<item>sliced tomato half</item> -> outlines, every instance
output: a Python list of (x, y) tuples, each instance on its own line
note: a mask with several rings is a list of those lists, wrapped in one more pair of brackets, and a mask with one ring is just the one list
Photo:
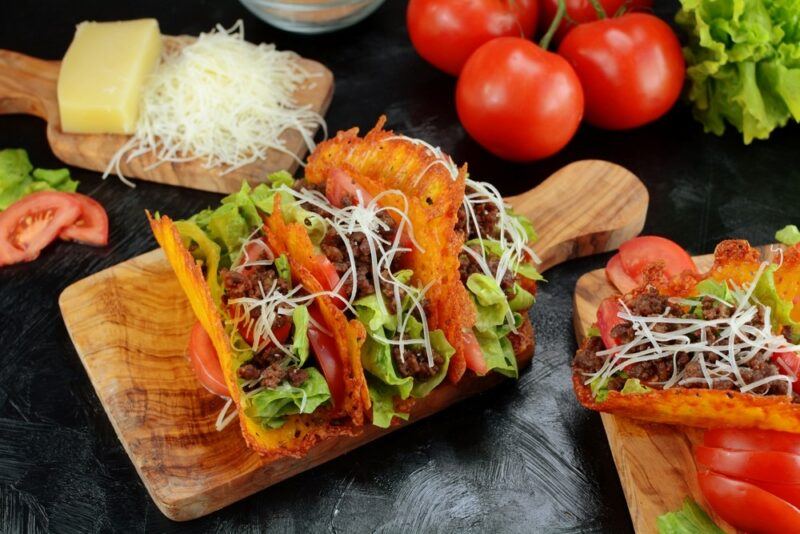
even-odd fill
[(639, 286), (639, 282), (628, 275), (624, 269), (619, 253), (612, 257), (606, 265), (605, 272), (607, 278), (622, 294), (626, 294), (634, 290)]
[(603, 300), (597, 311), (597, 326), (600, 331), (601, 337), (606, 348), (611, 348), (619, 345), (618, 340), (612, 336), (611, 332), (614, 327), (624, 322), (618, 315), (621, 310), (621, 306), (616, 296)]
[(748, 482), (737, 480), (709, 471), (700, 471), (698, 475), (698, 482), (702, 493), (706, 501), (720, 517), (738, 529), (753, 534), (780, 534), (800, 532), (800, 510), (788, 502)]
[(695, 456), (698, 464), (718, 473), (738, 479), (743, 479), (757, 485), (761, 482), (781, 484), (792, 484), (800, 486), (800, 455), (777, 451), (736, 451), (704, 446), (698, 446), (695, 450)]
[[(312, 324), (308, 330), (308, 338), (312, 349), (322, 371), (330, 390), (334, 406), (338, 407), (343, 405), (345, 397), (345, 387), (343, 369), (342, 365), (337, 354), (338, 350), (335, 339)], [(311, 314), (316, 320), (320, 317), (319, 313), (312, 309)]]
[(741, 451), (778, 451), (800, 455), (800, 434), (796, 434), (769, 430), (723, 428), (721, 429), (711, 429), (705, 432), (703, 440), (705, 446)]
[(225, 383), (223, 374), (217, 353), (210, 338), (198, 320), (194, 325), (191, 331), (187, 353), (196, 376), (199, 381), (207, 390), (216, 395), (225, 397), (229, 397), (229, 391)]
[(41, 191), (27, 196), (14, 203), (0, 214), (0, 266), (31, 261), (37, 258), (42, 249), (52, 242), (64, 228), (73, 224), (81, 214), (81, 205), (66, 193), (47, 191)]
[(72, 224), (61, 230), (58, 237), (64, 240), (73, 241), (92, 246), (106, 246), (108, 242), (109, 223), (107, 214), (104, 208), (95, 200), (88, 196), (76, 193), (70, 193), (70, 197), (80, 205), (81, 213), (78, 219)]
[(480, 376), (484, 375), (489, 371), (486, 359), (475, 335), (473, 331), (470, 330), (462, 334), (462, 348), (467, 368), (470, 369)]
[(619, 248), (620, 261), (626, 274), (633, 279), (638, 281), (645, 268), (654, 263), (663, 262), (664, 266), (664, 272), (667, 276), (672, 277), (679, 275), (686, 271), (697, 273), (697, 268), (691, 257), (681, 246), (670, 240), (659, 236), (640, 236), (623, 243)]
[(325, 190), (325, 194), (327, 198), (333, 206), (340, 208), (344, 206), (344, 200), (347, 196), (353, 204), (358, 203), (359, 194), (364, 204), (367, 204), (374, 198), (345, 171), (339, 168), (331, 168), (326, 179)]

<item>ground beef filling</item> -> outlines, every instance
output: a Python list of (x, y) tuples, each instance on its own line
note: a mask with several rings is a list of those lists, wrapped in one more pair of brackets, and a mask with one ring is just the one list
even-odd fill
[[(684, 312), (679, 306), (670, 303), (668, 297), (661, 295), (653, 287), (625, 301), (633, 315), (687, 318), (694, 316)], [(673, 374), (673, 361), (669, 357), (658, 360), (634, 363), (623, 370), (629, 378), (635, 378), (651, 387), (660, 387), (657, 383), (669, 380)], [(573, 364), (580, 372), (596, 373), (606, 361), (606, 356), (597, 356), (597, 352), (606, 349), (600, 337), (592, 337), (577, 351)], [(745, 383), (749, 384), (780, 373), (779, 369), (764, 351), (758, 353), (748, 362), (739, 364), (738, 368)], [(699, 361), (692, 361), (691, 354), (678, 352), (675, 363), (678, 372), (684, 371), (683, 379), (705, 378)], [(703, 318), (709, 320), (730, 317), (733, 309), (710, 297), (703, 297), (701, 307)], [(634, 329), (630, 322), (624, 322), (611, 329), (611, 335), (621, 344), (629, 343), (635, 339)], [(783, 380), (772, 382), (756, 389), (754, 393), (765, 395), (787, 395), (788, 384)], [(713, 379), (711, 389), (733, 390), (738, 388), (733, 381), (722, 379)], [(681, 328), (686, 325), (663, 323), (656, 323), (651, 329), (656, 332), (667, 333)], [(709, 344), (715, 345), (721, 330), (716, 327), (705, 327), (705, 335)], [(612, 377), (607, 386), (609, 390), (620, 390), (624, 385), (626, 378)], [(704, 380), (683, 384), (679, 387), (709, 389), (709, 384)], [(749, 324), (761, 328), (764, 323), (763, 307)], [(711, 352), (704, 352), (704, 360), (709, 363), (715, 363), (720, 356)], [(648, 343), (631, 348), (630, 353), (648, 349)], [(698, 331), (690, 335), (691, 341), (699, 341), (702, 334)]]
[(404, 347), (402, 353), (402, 358), (400, 347), (393, 346), (391, 352), (399, 376), (404, 377), (413, 377), (414, 379), (423, 381), (431, 378), (437, 374), (445, 362), (443, 357), (435, 351), (432, 353), (433, 365), (430, 365), (427, 355), (423, 347), (419, 346), (409, 347)]
[[(481, 274), (485, 274), (477, 260), (470, 254), (462, 251), (459, 256), (459, 272), (462, 283), (466, 285), (469, 276), (476, 273)], [(515, 292), (515, 285), (517, 282), (517, 274), (510, 269), (507, 269), (500, 282), (500, 287), (509, 299), (513, 299)], [(497, 269), (499, 262), (499, 257), (491, 253), (487, 253), (486, 262), (489, 269), (493, 276), (497, 273)], [(469, 247), (479, 255), (483, 254), (479, 245), (472, 245)]]
[[(308, 376), (307, 371), (296, 366), (287, 365), (287, 355), (278, 348), (271, 346), (257, 353), (249, 360), (245, 362), (238, 368), (237, 373), (239, 377), (245, 380), (259, 380), (254, 387), (262, 386), (269, 388), (275, 388), (285, 381), (296, 387), (304, 383)], [(266, 293), (275, 284), (277, 289), (285, 294), (289, 289), (289, 284), (283, 279), (279, 277), (273, 266), (260, 265), (246, 268), (240, 272), (224, 269), (220, 272), (224, 289), (223, 302), (226, 306), (229, 301), (239, 298), (261, 298), (261, 286)], [(283, 327), (292, 320), (286, 315), (278, 315), (273, 322), (273, 328)], [(260, 310), (256, 308), (250, 311), (250, 317), (254, 320), (260, 317)]]

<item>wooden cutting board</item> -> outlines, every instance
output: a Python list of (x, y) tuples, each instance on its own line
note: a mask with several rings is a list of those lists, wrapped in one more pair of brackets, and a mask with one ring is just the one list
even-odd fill
[[(62, 292), (59, 302), (71, 338), (114, 428), (153, 499), (166, 516), (179, 521), (202, 516), (395, 430), (369, 427), (359, 436), (323, 442), (302, 459), (263, 460), (247, 448), (235, 423), (219, 433), (213, 426), (223, 401), (204, 390), (196, 380), (186, 358), (185, 351), (194, 316), (162, 251), (155, 250), (79, 281)], [(543, 238), (534, 247), (542, 257), (544, 269), (571, 258), (609, 250), (639, 233), (646, 217), (648, 194), (641, 182), (627, 170), (603, 161), (583, 161), (567, 166), (528, 193), (509, 199), (519, 212), (530, 216)], [(456, 387), (446, 384), (417, 404), (410, 420), (416, 421), (501, 381), (497, 375), (479, 379), (465, 379)]]
[[(657, 532), (656, 520), (658, 516), (681, 508), (684, 500), (687, 495), (702, 505), (703, 501), (697, 482), (693, 446), (702, 441), (703, 429), (641, 422), (632, 419), (606, 414), (600, 414), (605, 429), (636, 532), (649, 534)], [(600, 269), (583, 275), (577, 282), (574, 297), (574, 325), (578, 342), (582, 341), (591, 325), (595, 322), (597, 309), (601, 301), (608, 297), (618, 293), (607, 281), (604, 270)], [(713, 254), (693, 257), (701, 272), (710, 268), (713, 262)], [(736, 533), (735, 529), (710, 512), (716, 523), (727, 532)], [(770, 246), (759, 247), (763, 257), (770, 257)]]
[[(113, 156), (130, 137), (122, 135), (102, 134), (68, 134), (61, 130), (56, 88), (61, 61), (46, 61), (11, 51), (0, 49), (0, 115), (19, 113), (38, 116), (47, 122), (47, 138), (53, 153), (66, 164), (104, 173)], [(150, 152), (127, 163), (123, 160), (121, 167), (124, 175), (150, 181), (221, 193), (237, 192), (244, 179), (254, 185), (265, 180), (269, 173), (284, 169), (293, 173), (299, 162), (289, 154), (271, 149), (267, 157), (225, 174), (218, 169), (207, 169), (200, 160), (182, 163), (167, 163), (148, 169), (155, 159)], [(299, 105), (307, 105), (324, 117), (332, 98), (334, 85), (332, 72), (318, 62), (301, 58), (300, 63), (312, 77), (294, 93), (294, 100)], [(291, 130), (282, 136), (289, 151), (300, 159), (304, 158), (307, 148), (298, 131)], [(177, 46), (193, 39), (185, 37), (165, 37), (165, 46)]]

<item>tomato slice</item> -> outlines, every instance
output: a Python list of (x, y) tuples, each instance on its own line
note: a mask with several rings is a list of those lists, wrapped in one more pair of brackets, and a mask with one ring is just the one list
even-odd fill
[[(335, 340), (332, 336), (322, 331), (312, 324), (308, 330), (308, 338), (312, 349), (316, 357), (330, 390), (334, 406), (337, 407), (343, 405), (345, 396), (345, 388), (343, 370), (342, 366), (337, 354), (338, 351)], [(319, 314), (312, 312), (312, 316), (319, 317)]]
[(800, 435), (791, 433), (769, 430), (724, 428), (722, 429), (711, 429), (705, 432), (703, 442), (705, 446), (742, 451), (777, 451), (800, 455)]
[(620, 260), (624, 270), (631, 278), (636, 279), (641, 275), (646, 267), (659, 261), (664, 263), (664, 271), (667, 276), (672, 277), (679, 275), (686, 271), (697, 273), (697, 268), (691, 257), (682, 247), (670, 240), (659, 236), (640, 236), (623, 243), (619, 248)]
[(612, 297), (604, 300), (599, 307), (597, 313), (597, 326), (600, 331), (603, 342), (606, 348), (611, 348), (620, 344), (612, 335), (611, 332), (615, 326), (624, 322), (618, 315), (621, 310), (620, 303), (616, 297)]
[(773, 534), (795, 532), (800, 532), (800, 510), (784, 500), (748, 482), (740, 481), (709, 471), (700, 471), (698, 475), (699, 486), (706, 501), (720, 517), (736, 528), (752, 534)]
[(800, 380), (797, 379), (800, 377), (800, 355), (794, 352), (789, 352), (774, 353), (772, 359), (777, 365), (782, 374), (786, 375), (794, 379), (792, 386), (793, 390), (797, 393), (800, 393)]
[(713, 471), (738, 479), (744, 479), (755, 484), (762, 482), (800, 485), (800, 455), (777, 451), (736, 451), (704, 446), (696, 446), (695, 455), (697, 463)]
[(637, 288), (640, 284), (625, 272), (619, 253), (612, 257), (606, 265), (605, 272), (607, 278), (622, 294), (626, 294)]
[(63, 229), (59, 234), (59, 238), (70, 241), (74, 241), (93, 246), (106, 246), (108, 243), (108, 233), (109, 223), (107, 214), (104, 208), (95, 200), (88, 196), (76, 193), (70, 193), (70, 197), (80, 205), (81, 213), (77, 221)]
[(473, 331), (462, 332), (462, 347), (467, 369), (470, 369), (480, 376), (484, 375), (489, 371), (484, 354)]
[(229, 397), (229, 391), (225, 383), (223, 374), (217, 353), (210, 338), (199, 321), (194, 324), (191, 331), (187, 353), (196, 377), (207, 390), (216, 395), (224, 397)]
[[(237, 329), (244, 340), (252, 347), (255, 341), (252, 326), (247, 322), (242, 320), (237, 323)], [(272, 332), (276, 339), (282, 344), (288, 337), (292, 327), (292, 321), (287, 321), (282, 325), (277, 327), (273, 327)], [(228, 313), (230, 317), (237, 317), (237, 305), (230, 304), (228, 307)], [(271, 339), (266, 338), (264, 347), (268, 346), (272, 343)]]
[(325, 186), (325, 195), (332, 205), (339, 208), (343, 207), (345, 197), (349, 197), (353, 204), (358, 203), (359, 193), (364, 204), (368, 204), (374, 198), (345, 171), (339, 168), (331, 168), (328, 174)]
[(0, 214), (0, 266), (31, 261), (37, 258), (41, 250), (53, 241), (62, 229), (74, 223), (81, 215), (81, 207), (68, 193), (41, 191), (27, 196), (14, 203)]

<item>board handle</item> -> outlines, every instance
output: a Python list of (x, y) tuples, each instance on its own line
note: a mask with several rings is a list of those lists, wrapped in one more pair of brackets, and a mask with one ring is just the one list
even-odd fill
[(539, 269), (543, 271), (567, 260), (613, 250), (625, 241), (640, 234), (645, 222), (649, 199), (647, 190), (642, 182), (624, 167), (603, 160), (583, 160), (565, 166), (536, 187), (522, 194), (505, 198), (515, 211), (531, 219), (541, 239), (532, 247), (542, 260)]
[(48, 61), (35, 58), (12, 51), (0, 49), (0, 114), (16, 114), (20, 113), (37, 116), (50, 122), (58, 116), (56, 87), (60, 65), (59, 61)]

